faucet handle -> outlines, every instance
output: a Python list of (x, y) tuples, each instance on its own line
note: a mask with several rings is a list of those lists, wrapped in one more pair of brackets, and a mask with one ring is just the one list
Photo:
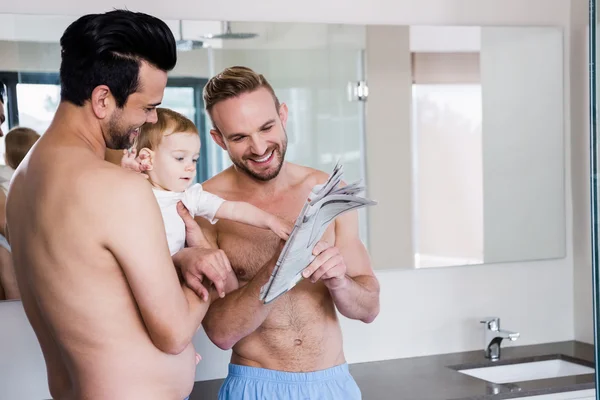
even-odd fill
[(486, 328), (490, 330), (499, 330), (500, 326), (500, 318), (496, 317), (486, 317), (481, 320), (480, 323), (486, 324)]

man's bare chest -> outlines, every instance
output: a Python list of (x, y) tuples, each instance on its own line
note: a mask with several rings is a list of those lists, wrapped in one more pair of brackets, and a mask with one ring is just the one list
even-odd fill
[[(271, 231), (229, 221), (222, 220), (217, 223), (217, 241), (219, 248), (225, 252), (240, 281), (242, 282), (252, 279), (256, 274), (275, 254), (278, 250), (281, 239)], [(250, 200), (250, 203), (263, 210), (290, 222), (294, 222), (299, 214), (306, 199), (306, 194), (297, 193), (288, 195), (284, 198), (263, 201), (259, 202)]]
[[(256, 274), (275, 254), (278, 249), (281, 239), (271, 231), (229, 221), (220, 220), (217, 227), (217, 240), (219, 248), (225, 252), (240, 281), (242, 282), (253, 278)], [(302, 207), (303, 201), (299, 202), (294, 199), (268, 204), (255, 202), (254, 205), (289, 222), (294, 222)]]

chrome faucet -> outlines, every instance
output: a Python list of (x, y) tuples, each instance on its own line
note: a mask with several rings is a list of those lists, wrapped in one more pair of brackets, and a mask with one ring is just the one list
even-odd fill
[(500, 318), (494, 317), (482, 319), (480, 322), (485, 324), (485, 357), (495, 361), (500, 358), (501, 346), (502, 339), (507, 339), (511, 341), (514, 341), (518, 339), (520, 335), (518, 332), (513, 332), (502, 330), (500, 328)]

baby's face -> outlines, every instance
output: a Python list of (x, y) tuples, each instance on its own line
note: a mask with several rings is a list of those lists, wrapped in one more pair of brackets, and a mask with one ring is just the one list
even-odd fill
[(198, 134), (188, 133), (174, 133), (163, 138), (160, 145), (155, 151), (152, 170), (148, 172), (153, 183), (158, 185), (164, 189), (172, 191), (181, 192), (185, 190), (193, 181), (196, 174), (196, 167), (200, 149), (200, 140)]

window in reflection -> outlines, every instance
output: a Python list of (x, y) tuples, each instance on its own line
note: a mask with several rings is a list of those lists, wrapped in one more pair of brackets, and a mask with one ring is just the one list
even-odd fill
[[(60, 92), (59, 77), (57, 73), (32, 73), (0, 72), (0, 78), (7, 84), (7, 91), (11, 91), (15, 95), (5, 99), (5, 110), (7, 114), (7, 121), (1, 126), (4, 133), (17, 126), (28, 127), (42, 134), (47, 130), (58, 107), (60, 100)], [(204, 108), (201, 95), (203, 87), (208, 80), (196, 78), (170, 77), (164, 95), (161, 107), (170, 108), (184, 115), (193, 121), (198, 127), (202, 142), (206, 143), (208, 137), (205, 125)], [(201, 149), (202, 153), (201, 161), (198, 165), (197, 179), (200, 183), (208, 178), (207, 158), (205, 149)], [(4, 139), (0, 139), (0, 164), (4, 164), (4, 156), (5, 150)], [(9, 101), (18, 106), (15, 108), (8, 105)]]
[[(198, 103), (197, 98), (201, 98), (201, 93), (205, 80), (178, 78), (174, 83), (172, 78), (166, 88), (164, 93), (162, 102), (160, 107), (168, 108), (173, 110), (182, 114), (194, 122), (198, 129), (202, 143), (201, 150), (201, 156), (197, 165), (196, 182), (202, 182), (209, 178), (207, 169), (208, 161), (206, 155), (205, 143), (208, 137), (204, 121), (204, 109), (203, 104)], [(189, 86), (183, 86), (186, 82)]]
[(167, 87), (165, 90), (162, 103), (160, 107), (163, 107), (171, 109), (185, 116), (191, 120), (196, 121), (196, 110), (194, 102), (194, 88), (190, 87)]
[(482, 263), (484, 250), (483, 203), (483, 158), (481, 125), (482, 121), (482, 97), (480, 84), (414, 84), (413, 89), (413, 161), (414, 209), (415, 267), (420, 268), (443, 265), (463, 265)]
[(27, 127), (33, 129), (40, 134), (43, 134), (49, 126), (58, 107), (60, 100), (60, 86), (52, 84), (39, 84), (17, 83), (17, 101), (19, 113), (19, 126)]
[(208, 156), (206, 143), (211, 140), (209, 136), (209, 132), (207, 128), (206, 115), (202, 98), (202, 91), (208, 79), (204, 78), (186, 77), (174, 77), (170, 76), (164, 93), (162, 102), (160, 107), (168, 108), (176, 111), (182, 114), (194, 122), (198, 129), (202, 144), (200, 149), (201, 153), (197, 167), (197, 173), (196, 178), (197, 182), (202, 182), (208, 179), (211, 175), (208, 167), (210, 160)]

